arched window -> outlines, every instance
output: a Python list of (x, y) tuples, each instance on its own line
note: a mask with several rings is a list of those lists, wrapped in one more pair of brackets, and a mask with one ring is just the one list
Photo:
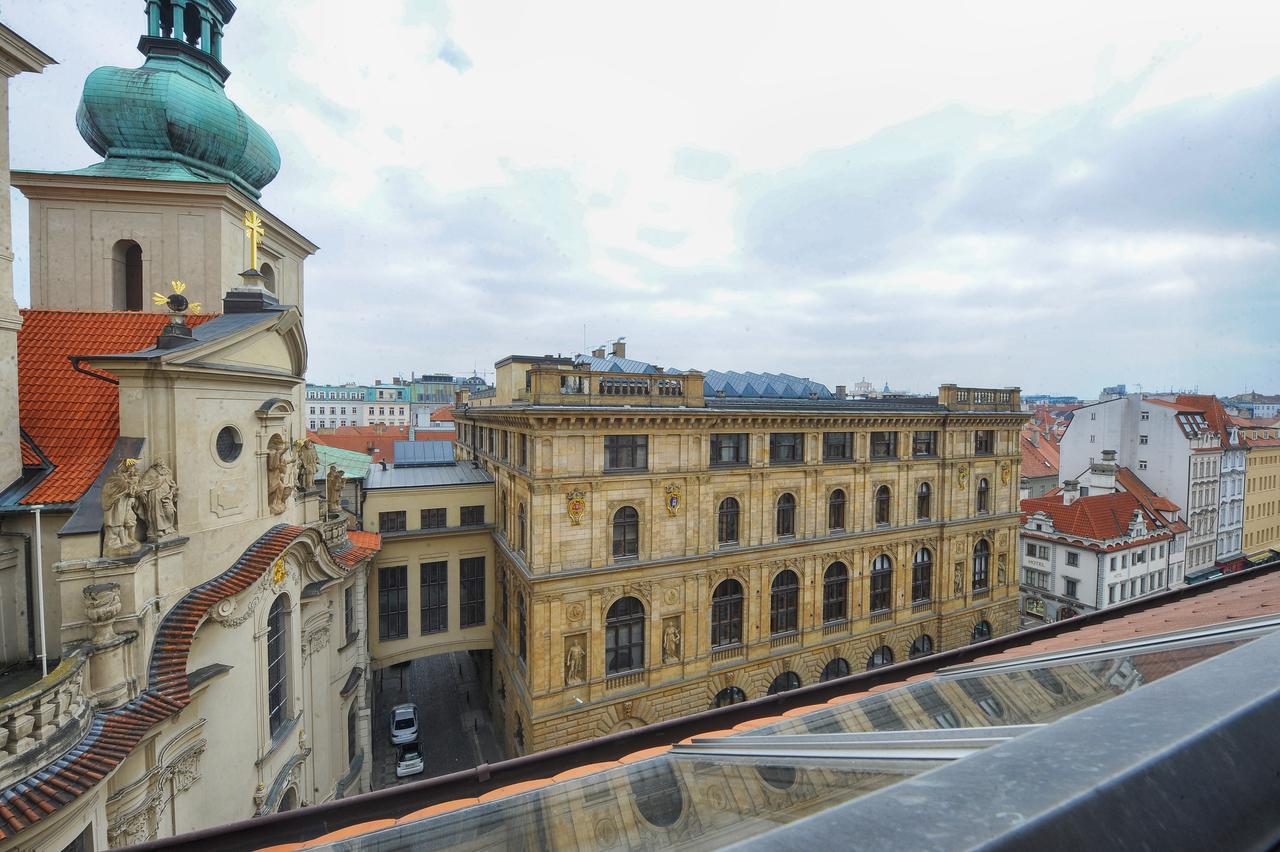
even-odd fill
[(975, 591), (989, 589), (989, 576), (990, 546), (985, 539), (979, 539), (973, 550), (973, 565), (972, 586)]
[(509, 529), (509, 505), (507, 496), (504, 492), (500, 497), (500, 511), (501, 529), (504, 536), (507, 536)]
[(843, 530), (845, 526), (846, 498), (844, 490), (836, 489), (831, 492), (828, 502), (828, 530)]
[(933, 559), (931, 551), (926, 548), (920, 548), (915, 555), (912, 567), (912, 602), (916, 603), (930, 600), (932, 591), (932, 575)]
[(971, 634), (971, 643), (976, 643), (984, 641), (992, 637), (992, 628), (988, 621), (984, 620), (977, 623), (974, 627)]
[(646, 821), (659, 828), (666, 828), (675, 824), (684, 812), (684, 799), (679, 781), (668, 760), (642, 762), (632, 770), (628, 780), (637, 809)]
[(794, 786), (797, 776), (797, 770), (794, 766), (778, 765), (757, 766), (756, 772), (765, 783), (778, 790), (787, 790)]
[(729, 579), (721, 582), (716, 588), (712, 597), (711, 643), (713, 648), (736, 645), (742, 643), (743, 591), (742, 586), (737, 580)]
[(878, 525), (886, 525), (890, 523), (891, 500), (891, 491), (887, 485), (882, 485), (876, 490), (874, 502), (875, 522)]
[(523, 554), (527, 554), (527, 516), (525, 504), (521, 501), (518, 508), (518, 550)]
[(727, 497), (719, 504), (717, 532), (719, 544), (737, 544), (739, 535), (739, 517), (740, 509), (738, 501), (732, 497)]
[(917, 492), (917, 520), (921, 521), (925, 521), (930, 518), (931, 506), (931, 485), (927, 482), (922, 482), (918, 485)]
[(836, 562), (829, 565), (824, 574), (823, 585), (823, 623), (843, 621), (848, 618), (848, 570), (842, 562)]
[(143, 292), (143, 257), (140, 245), (132, 240), (123, 239), (115, 243), (112, 252), (113, 310), (140, 311), (144, 309)]
[(298, 798), (296, 788), (291, 785), (282, 796), (277, 809), (277, 813), (284, 813), (298, 808)]
[(267, 690), (269, 729), (273, 738), (290, 720), (288, 670), (288, 641), (289, 613), (286, 596), (280, 595), (273, 602), (267, 615)]
[(623, 506), (616, 511), (613, 520), (613, 555), (615, 559), (634, 557), (638, 556), (639, 518), (637, 510), (630, 506)]
[(771, 695), (792, 690), (801, 687), (800, 677), (794, 672), (790, 671), (785, 671), (774, 678), (767, 691), (767, 695)]
[(932, 654), (934, 650), (934, 645), (931, 636), (927, 634), (923, 634), (914, 640), (909, 650), (909, 659), (914, 659)]
[(784, 570), (774, 578), (771, 588), (770, 619), (770, 633), (775, 636), (798, 631), (798, 594), (799, 586), (797, 574), (790, 570)]
[(1060, 696), (1064, 694), (1064, 687), (1061, 681), (1052, 670), (1045, 668), (1031, 669), (1030, 673), (1035, 680), (1045, 689), (1051, 693)]
[(1005, 709), (1002, 703), (989, 689), (983, 677), (968, 677), (959, 679), (958, 683), (967, 696), (979, 706), (988, 717), (1002, 719), (1005, 715)]
[(747, 697), (745, 693), (741, 688), (734, 686), (730, 686), (721, 690), (716, 694), (713, 705), (716, 708), (728, 706), (746, 701)]
[(517, 598), (519, 639), (518, 640), (518, 655), (521, 662), (527, 663), (528, 622), (527, 619), (527, 602), (525, 594), (518, 594)]
[(985, 478), (980, 478), (977, 485), (976, 497), (977, 513), (985, 513), (989, 511), (989, 481)]
[(834, 679), (844, 677), (849, 675), (851, 670), (848, 661), (842, 658), (835, 658), (827, 663), (822, 670), (820, 677), (820, 682), (825, 682)]
[(644, 630), (645, 614), (643, 605), (636, 597), (623, 597), (613, 603), (607, 612), (605, 627), (605, 653), (606, 675), (614, 675), (644, 668)]
[(882, 554), (874, 559), (871, 566), (870, 587), (870, 609), (873, 611), (889, 609), (892, 605), (892, 578), (893, 568), (890, 556)]
[(266, 289), (273, 294), (277, 293), (276, 277), (274, 268), (268, 263), (263, 263), (260, 268), (260, 272), (263, 277), (262, 282)]
[(892, 650), (887, 646), (882, 645), (873, 652), (869, 657), (867, 663), (867, 671), (880, 667), (890, 665), (894, 662), (894, 656)]
[(795, 497), (789, 493), (784, 493), (778, 498), (776, 508), (776, 535), (780, 538), (795, 536), (795, 512), (796, 504)]

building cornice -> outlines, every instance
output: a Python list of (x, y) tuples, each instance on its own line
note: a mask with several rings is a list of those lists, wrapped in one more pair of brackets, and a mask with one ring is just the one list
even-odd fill
[(45, 67), (57, 64), (57, 61), (4, 25), (0, 23), (0, 73), (9, 78), (25, 72), (41, 73)]

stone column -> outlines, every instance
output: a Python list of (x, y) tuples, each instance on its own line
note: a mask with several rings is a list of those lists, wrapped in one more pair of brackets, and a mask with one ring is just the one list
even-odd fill
[(9, 484), (21, 476), (21, 463), (18, 406), (17, 347), (18, 331), (22, 322), (13, 292), (13, 261), (10, 200), (8, 189), (10, 180), (8, 126), (8, 79), (4, 78), (0, 90), (0, 156), (0, 184), (7, 190), (0, 194), (0, 483)]

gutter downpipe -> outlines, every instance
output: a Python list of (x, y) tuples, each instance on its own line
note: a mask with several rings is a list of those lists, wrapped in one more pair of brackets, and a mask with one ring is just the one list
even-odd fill
[(48, 662), (46, 650), (46, 631), (42, 560), (41, 513), (44, 505), (37, 505), (32, 508), (35, 523), (34, 536), (35, 566), (38, 600), (38, 612), (40, 632), (39, 656), (42, 670), (42, 678), (48, 676)]

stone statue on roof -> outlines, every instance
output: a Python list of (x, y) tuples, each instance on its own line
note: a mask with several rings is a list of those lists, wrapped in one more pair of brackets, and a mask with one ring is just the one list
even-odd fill
[(148, 533), (150, 540), (159, 540), (177, 531), (176, 505), (178, 490), (174, 476), (164, 459), (158, 459), (142, 477), (139, 484), (139, 500), (143, 514), (147, 522)]
[(267, 461), (267, 492), (269, 508), (272, 514), (280, 515), (286, 510), (293, 488), (289, 475), (293, 460), (291, 446), (278, 435), (274, 435), (269, 443)]
[(109, 557), (133, 554), (140, 546), (136, 536), (138, 517), (139, 474), (137, 468), (137, 459), (125, 458), (109, 473), (104, 481), (101, 493), (105, 538), (102, 555)]
[(341, 493), (344, 483), (344, 476), (335, 463), (330, 463), (326, 478), (325, 506), (326, 512), (332, 514), (340, 511), (341, 499)]
[(315, 486), (315, 480), (316, 474), (319, 469), (319, 457), (314, 442), (310, 439), (295, 441), (295, 449), (298, 459), (298, 479), (297, 486), (299, 493), (305, 493), (312, 490)]

